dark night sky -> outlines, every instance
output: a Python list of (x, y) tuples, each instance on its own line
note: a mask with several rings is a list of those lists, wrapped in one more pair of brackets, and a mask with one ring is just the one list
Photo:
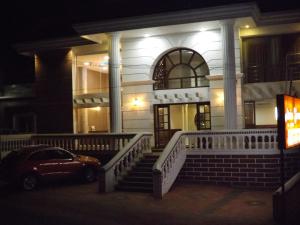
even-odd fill
[[(11, 66), (13, 60), (16, 65), (21, 59), (16, 54), (12, 48), (12, 44), (17, 43), (59, 37), (76, 35), (76, 33), (72, 28), (71, 24), (119, 17), (140, 15), (193, 8), (226, 4), (231, 3), (250, 2), (246, 0), (126, 0), (91, 1), (89, 0), (81, 1), (80, 4), (73, 0), (49, 1), (44, 0), (34, 1), (27, 0), (22, 1), (10, 0), (6, 5), (2, 5), (0, 11), (1, 38), (0, 49), (2, 53), (0, 61), (0, 85), (2, 76), (3, 83), (26, 82), (26, 76), (21, 75), (19, 70), (14, 71)], [(283, 1), (267, 0), (257, 0), (258, 4), (262, 11), (284, 10), (300, 8), (296, 1), (288, 0)]]

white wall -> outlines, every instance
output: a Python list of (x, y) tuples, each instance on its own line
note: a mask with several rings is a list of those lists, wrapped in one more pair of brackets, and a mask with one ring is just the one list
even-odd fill
[(275, 118), (275, 109), (276, 103), (275, 99), (271, 100), (267, 100), (262, 102), (262, 101), (255, 102), (255, 111), (256, 125), (276, 125), (277, 123), (276, 119)]
[[(122, 97), (123, 95), (123, 126), (125, 132), (144, 131), (153, 131), (153, 105), (158, 103), (154, 96), (155, 96), (151, 82), (155, 65), (162, 55), (175, 48), (189, 48), (196, 51), (204, 58), (208, 65), (211, 75), (223, 75), (222, 45), (220, 29), (198, 32), (173, 34), (143, 38), (133, 38), (123, 39), (121, 44), (122, 48), (121, 56), (122, 58), (122, 82), (126, 84), (123, 88)], [(238, 34), (236, 34), (235, 41), (236, 65), (237, 73), (240, 73), (240, 54)], [(132, 102), (135, 97), (142, 99), (144, 105), (137, 107), (133, 107)], [(210, 99), (208, 89), (203, 98), (198, 99), (197, 101), (206, 101)], [(223, 125), (223, 120), (221, 117), (218, 126)], [(149, 82), (142, 85), (138, 83), (139, 81)], [(181, 94), (186, 91), (177, 89)], [(185, 102), (185, 99), (175, 101), (179, 101)], [(216, 106), (215, 110), (219, 110)], [(200, 88), (195, 89), (200, 91)]]

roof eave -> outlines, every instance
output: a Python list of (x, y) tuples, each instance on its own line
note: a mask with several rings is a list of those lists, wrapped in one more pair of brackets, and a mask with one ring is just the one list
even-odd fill
[(260, 12), (258, 8), (256, 3), (252, 2), (248, 3), (227, 5), (196, 9), (161, 13), (142, 16), (131, 17), (127, 17), (116, 19), (94, 22), (78, 24), (73, 25), (73, 28), (81, 35), (87, 35), (91, 34), (119, 31), (135, 29), (161, 26), (181, 24), (196, 22), (212, 21), (219, 20), (235, 18), (250, 17), (257, 21), (260, 16)]

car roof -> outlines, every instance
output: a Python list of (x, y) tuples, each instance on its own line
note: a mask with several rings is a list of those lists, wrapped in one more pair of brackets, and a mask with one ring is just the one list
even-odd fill
[(47, 145), (42, 144), (40, 145), (32, 145), (24, 146), (21, 148), (15, 151), (20, 152), (21, 152), (25, 154), (26, 155), (28, 155), (34, 152), (37, 152), (41, 150), (63, 150), (67, 151), (66, 150), (59, 147), (54, 147)]

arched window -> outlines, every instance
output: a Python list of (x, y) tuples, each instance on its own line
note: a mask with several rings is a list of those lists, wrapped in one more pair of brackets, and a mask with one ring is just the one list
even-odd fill
[(209, 86), (209, 82), (205, 76), (209, 74), (209, 69), (206, 62), (201, 55), (194, 51), (190, 49), (184, 48), (180, 48), (171, 51), (164, 55), (158, 62), (155, 67), (153, 78), (154, 82), (154, 90), (169, 89), (198, 87)]

